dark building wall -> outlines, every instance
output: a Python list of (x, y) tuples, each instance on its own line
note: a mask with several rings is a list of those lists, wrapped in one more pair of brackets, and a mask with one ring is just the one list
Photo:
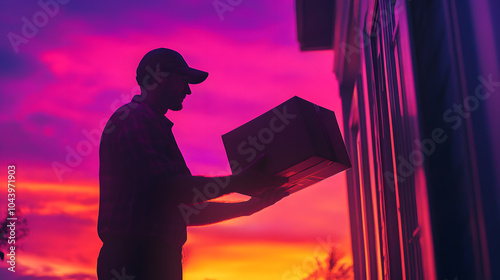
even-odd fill
[[(472, 97), (479, 82), (478, 60), (472, 20), (468, 1), (410, 1), (410, 11), (413, 34), (415, 74), (420, 128), (422, 138), (432, 139), (432, 134), (438, 129), (444, 131), (442, 143), (436, 143), (435, 152), (425, 159), (425, 169), (428, 185), (428, 190), (437, 273), (437, 279), (490, 279), (488, 250), (494, 250), (495, 240), (487, 244), (485, 225), (493, 226), (497, 217), (491, 216), (484, 219), (484, 207), (496, 203), (491, 197), (497, 187), (494, 183), (494, 166), (488, 153), (492, 143), (489, 134), (492, 127), (488, 126), (485, 117), (487, 113), (482, 103), (487, 101)], [(491, 229), (490, 234), (494, 232), (499, 230)]]
[[(355, 279), (465, 279), (500, 280), (500, 146), (500, 93), (500, 50), (500, 18), (495, 14), (500, 8), (500, 1), (494, 0), (347, 0), (335, 2), (333, 34), (335, 55), (334, 72), (339, 83), (344, 117), (344, 133), (353, 168), (347, 172), (349, 208)], [(315, 21), (314, 16), (305, 19)]]

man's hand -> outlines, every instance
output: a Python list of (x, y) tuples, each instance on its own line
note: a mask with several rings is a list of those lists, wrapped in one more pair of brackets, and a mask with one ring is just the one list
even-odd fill
[(289, 182), (288, 178), (277, 176), (268, 175), (263, 172), (263, 166), (265, 162), (265, 157), (261, 156), (254, 161), (246, 168), (233, 177), (237, 180), (238, 186), (235, 191), (244, 195), (262, 197), (267, 189), (275, 189), (280, 187)]
[(286, 190), (279, 188), (273, 188), (264, 192), (261, 198), (254, 197), (247, 201), (234, 203), (206, 202), (200, 204), (200, 211), (189, 216), (186, 221), (188, 226), (199, 226), (212, 224), (239, 217), (244, 216), (249, 216), (276, 203), (276, 202), (289, 195), (289, 194)]
[(245, 203), (249, 204), (248, 205), (248, 211), (247, 215), (251, 215), (259, 211), (272, 205), (289, 195), (289, 194), (285, 189), (277, 188), (279, 189), (274, 188), (266, 190), (260, 198), (256, 197), (253, 197)]

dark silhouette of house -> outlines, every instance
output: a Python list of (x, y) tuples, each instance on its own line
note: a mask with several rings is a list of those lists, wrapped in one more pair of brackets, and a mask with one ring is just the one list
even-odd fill
[(306, 51), (325, 49), (334, 49), (333, 71), (338, 81), (344, 116), (344, 136), (353, 167), (347, 171), (350, 222), (355, 279), (500, 279), (500, 126), (496, 123), (500, 118), (500, 19), (495, 12), (500, 10), (500, 2), (493, 0), (419, 0), (345, 0), (296, 0), (298, 33), (301, 50)]

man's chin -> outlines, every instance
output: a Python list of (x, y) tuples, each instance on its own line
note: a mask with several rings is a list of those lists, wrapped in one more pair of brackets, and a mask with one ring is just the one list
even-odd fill
[(183, 107), (182, 102), (181, 104), (177, 104), (177, 105), (171, 107), (170, 110), (175, 111), (179, 111), (183, 109)]

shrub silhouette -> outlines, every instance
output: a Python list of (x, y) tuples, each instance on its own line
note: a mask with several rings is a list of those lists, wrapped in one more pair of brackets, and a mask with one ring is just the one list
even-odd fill
[(321, 261), (316, 257), (316, 268), (305, 278), (302, 280), (349, 280), (354, 279), (353, 275), (352, 266), (345, 263), (341, 262), (343, 255), (338, 252), (335, 248), (331, 248), (330, 252), (328, 256), (325, 260)]

